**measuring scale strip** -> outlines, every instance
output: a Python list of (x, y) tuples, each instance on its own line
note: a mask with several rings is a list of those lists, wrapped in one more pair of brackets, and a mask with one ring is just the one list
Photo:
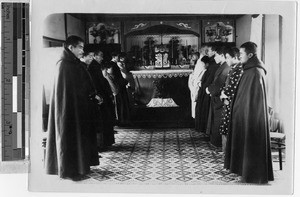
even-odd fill
[(2, 48), (3, 46), (2, 55), (2, 161), (20, 160), (25, 158), (25, 123), (26, 117), (25, 111), (29, 109), (28, 95), (26, 96), (26, 88), (29, 88), (28, 81), (26, 81), (26, 66), (30, 66), (26, 60), (29, 55), (29, 39), (28, 35), (29, 23), (29, 9), (27, 3), (2, 3)]

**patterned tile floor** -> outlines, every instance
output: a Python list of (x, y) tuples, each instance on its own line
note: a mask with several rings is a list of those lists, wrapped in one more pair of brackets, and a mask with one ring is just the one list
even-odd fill
[[(96, 167), (92, 167), (92, 172), (88, 175), (87, 179), (91, 179), (106, 184), (187, 184), (191, 185), (198, 184), (241, 184), (237, 175), (230, 173), (223, 168), (223, 154), (218, 152), (216, 148), (210, 145), (206, 138), (203, 134), (195, 132), (191, 129), (117, 129), (116, 142), (109, 150), (101, 153), (100, 165)], [(275, 179), (280, 175), (275, 172)]]

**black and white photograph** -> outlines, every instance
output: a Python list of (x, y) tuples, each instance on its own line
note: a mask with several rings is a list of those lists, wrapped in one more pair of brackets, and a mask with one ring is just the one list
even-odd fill
[(293, 193), (294, 185), (295, 109), (296, 93), (296, 1), (255, 1), (194, 1), (190, 0), (160, 1), (116, 1), (72, 1), (66, 0), (44, 1), (32, 0), (31, 5), (30, 133), (29, 153), (30, 157), (28, 189), (34, 192), (76, 192), (170, 194), (274, 194), (289, 195)]

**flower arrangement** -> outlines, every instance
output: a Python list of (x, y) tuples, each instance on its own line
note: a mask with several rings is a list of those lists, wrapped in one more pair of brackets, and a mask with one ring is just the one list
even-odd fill
[(228, 28), (224, 28), (223, 30), (222, 28), (221, 35), (222, 36), (226, 36), (224, 37), (231, 35), (232, 31), (232, 30)]
[(96, 42), (96, 38), (98, 38), (100, 39), (100, 43), (105, 43), (108, 37), (113, 37), (117, 32), (118, 34), (118, 29), (115, 27), (106, 25), (103, 23), (99, 23), (97, 24), (93, 24), (92, 28), (91, 28), (89, 33), (95, 38), (95, 42)]

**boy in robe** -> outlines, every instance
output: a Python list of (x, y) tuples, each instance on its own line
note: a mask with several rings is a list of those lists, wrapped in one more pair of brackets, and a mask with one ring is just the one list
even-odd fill
[(101, 106), (100, 107), (100, 112), (102, 115), (103, 126), (102, 129), (103, 131), (99, 133), (98, 138), (98, 151), (100, 152), (104, 150), (108, 147), (115, 143), (114, 131), (113, 127), (115, 122), (115, 116), (113, 100), (113, 95), (112, 91), (108, 82), (104, 76), (102, 71), (105, 70), (103, 62), (104, 57), (103, 56), (103, 52), (99, 50), (96, 50), (94, 55), (94, 59), (91, 63), (88, 69), (91, 75), (93, 80), (96, 87), (97, 92), (99, 92), (103, 98), (103, 102)]
[(212, 45), (209, 45), (207, 51), (207, 56), (205, 56), (200, 60), (205, 63), (205, 70), (206, 70), (201, 78), (201, 80), (198, 84), (199, 87), (198, 94), (196, 101), (195, 120), (195, 129), (196, 131), (206, 133), (208, 122), (209, 113), (211, 98), (206, 92), (206, 88), (213, 82), (215, 73), (219, 67), (215, 61), (216, 46)]
[(220, 98), (221, 93), (222, 89), (225, 85), (225, 82), (230, 68), (226, 62), (225, 58), (226, 52), (226, 47), (219, 47), (216, 51), (215, 60), (219, 67), (214, 76), (214, 80), (213, 81), (206, 89), (206, 93), (211, 96), (210, 117), (209, 116), (208, 127), (208, 132), (210, 135), (210, 143), (216, 147), (221, 147), (222, 145), (222, 140), (221, 136), (219, 132), (219, 128), (221, 121), (222, 111), (223, 107), (223, 103)]
[(268, 108), (266, 90), (266, 71), (263, 64), (257, 57), (257, 45), (252, 42), (246, 42), (240, 46), (240, 60), (243, 65), (243, 74), (240, 80), (238, 88), (234, 99), (232, 108), (231, 129), (228, 135), (226, 152), (225, 157), (225, 168), (230, 170), (230, 172), (235, 173), (242, 177), (242, 182), (251, 183), (264, 184), (274, 180), (271, 154), (268, 115)]
[(121, 71), (117, 63), (119, 62), (119, 55), (116, 53), (112, 53), (112, 58), (109, 64), (112, 66), (111, 69), (111, 75), (113, 78), (115, 82), (118, 87), (118, 93), (114, 95), (117, 124), (120, 126), (127, 125), (130, 123), (130, 105), (128, 96), (126, 86), (129, 82), (127, 80), (123, 78)]

